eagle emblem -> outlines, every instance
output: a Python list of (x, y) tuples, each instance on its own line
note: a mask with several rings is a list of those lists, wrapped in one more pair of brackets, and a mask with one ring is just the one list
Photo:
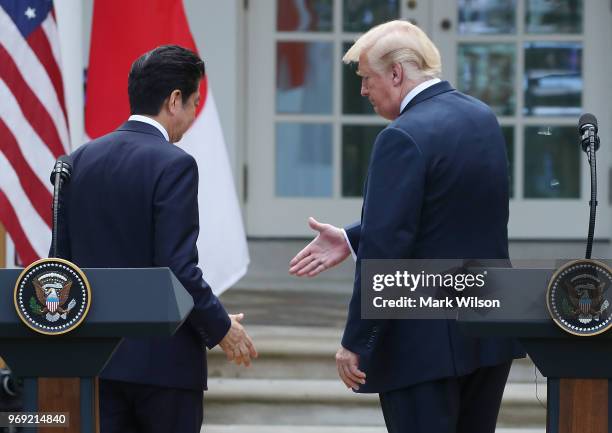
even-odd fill
[(56, 322), (60, 318), (66, 320), (69, 312), (77, 304), (74, 299), (66, 305), (70, 294), (70, 290), (73, 283), (72, 280), (61, 274), (54, 272), (39, 275), (32, 280), (37, 300), (44, 307), (38, 309), (34, 308), (36, 314), (44, 315), (47, 320), (51, 322)]
[(86, 276), (75, 264), (60, 258), (49, 258), (36, 261), (23, 270), (15, 285), (14, 292), (14, 303), (17, 314), (23, 323), (33, 331), (46, 335), (60, 335), (68, 333), (79, 327), (87, 316), (91, 303), (92, 292)]
[(560, 328), (571, 334), (579, 336), (591, 336), (600, 334), (612, 327), (612, 310), (610, 306), (612, 291), (612, 270), (607, 263), (588, 259), (579, 259), (565, 264), (556, 270), (550, 279), (546, 296), (546, 304), (551, 317)]
[(570, 312), (580, 323), (587, 324), (594, 320), (599, 322), (601, 314), (609, 307), (609, 301), (605, 299), (603, 295), (605, 286), (605, 282), (592, 282), (588, 281), (575, 285), (566, 280), (564, 283), (566, 290), (568, 299), (571, 305)]

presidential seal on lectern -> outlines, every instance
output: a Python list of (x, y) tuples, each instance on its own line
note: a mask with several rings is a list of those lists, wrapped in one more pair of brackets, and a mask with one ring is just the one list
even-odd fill
[(23, 270), (16, 283), (14, 291), (14, 302), (17, 313), (21, 320), (32, 330), (45, 335), (59, 335), (67, 333), (77, 328), (83, 321), (87, 315), (91, 304), (91, 289), (86, 276), (76, 265), (66, 260), (57, 258), (49, 258), (36, 261)]
[(546, 297), (548, 310), (554, 322), (566, 332), (579, 336), (593, 336), (603, 333), (612, 326), (612, 312), (609, 287), (612, 287), (612, 270), (603, 263), (588, 259), (580, 259), (564, 264), (553, 275), (549, 283)]

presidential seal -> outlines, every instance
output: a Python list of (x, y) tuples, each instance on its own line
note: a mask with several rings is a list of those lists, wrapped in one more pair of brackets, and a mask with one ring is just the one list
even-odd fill
[(604, 332), (612, 326), (612, 310), (609, 290), (612, 285), (612, 272), (608, 266), (593, 260), (583, 259), (570, 262), (560, 267), (554, 274), (549, 283), (547, 293), (547, 307), (554, 322), (563, 330), (576, 336), (593, 336)]
[(58, 335), (67, 333), (77, 328), (87, 316), (91, 302), (91, 290), (87, 279), (83, 272), (73, 263), (59, 258), (50, 258), (36, 261), (26, 268), (18, 278), (14, 291), (14, 301), (17, 313), (21, 320), (31, 329), (39, 333), (47, 335)]

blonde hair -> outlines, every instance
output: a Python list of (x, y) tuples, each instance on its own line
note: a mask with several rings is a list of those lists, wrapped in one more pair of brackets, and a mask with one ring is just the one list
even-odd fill
[(424, 32), (418, 27), (406, 21), (394, 20), (374, 27), (360, 37), (356, 41), (346, 53), (342, 59), (344, 63), (358, 62), (361, 54), (367, 54), (368, 60), (372, 68), (382, 73), (392, 65), (397, 63), (401, 64), (405, 72), (410, 79), (416, 80), (439, 77), (441, 73), (441, 59), (438, 49)]

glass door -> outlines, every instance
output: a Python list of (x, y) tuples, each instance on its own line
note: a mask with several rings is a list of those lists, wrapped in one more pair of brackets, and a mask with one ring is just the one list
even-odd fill
[[(577, 239), (586, 237), (590, 181), (588, 166), (578, 144), (577, 119), (585, 111), (593, 112), (600, 120), (602, 143), (610, 137), (610, 87), (605, 79), (612, 71), (609, 53), (612, 19), (609, 0), (257, 0), (249, 4), (247, 61), (247, 133), (248, 197), (245, 209), (248, 235), (271, 237), (310, 236), (306, 221), (308, 215), (339, 226), (358, 220), (361, 208), (363, 186), (373, 140), (387, 122), (374, 114), (367, 100), (360, 96), (360, 81), (354, 67), (341, 64), (342, 54), (359, 35), (376, 24), (401, 17), (419, 24), (432, 38), (441, 51), (444, 77), (460, 90), (487, 102), (498, 115), (507, 142), (511, 171), (511, 214), (509, 230), (511, 238)], [(598, 153), (599, 189), (597, 236), (608, 237), (610, 232), (608, 194), (609, 147), (604, 144)]]
[[(513, 238), (547, 238), (568, 239), (585, 238), (588, 225), (588, 202), (590, 198), (590, 173), (585, 154), (581, 151), (577, 129), (578, 117), (586, 111), (594, 113), (600, 120), (600, 136), (610, 139), (609, 81), (606, 76), (612, 71), (608, 54), (612, 38), (609, 31), (611, 22), (610, 1), (603, 0), (438, 0), (433, 11), (432, 34), (442, 54), (444, 77), (459, 90), (482, 100), (491, 106), (498, 116), (506, 139), (511, 172), (511, 194), (509, 234)], [(597, 152), (599, 203), (596, 236), (608, 238), (610, 230), (608, 191), (609, 146)]]
[(360, 96), (360, 80), (355, 73), (356, 67), (342, 65), (341, 59), (345, 51), (359, 35), (374, 25), (404, 16), (409, 9), (411, 17), (425, 21), (428, 13), (426, 1), (420, 6), (410, 1), (411, 8), (399, 0), (258, 0), (250, 3), (249, 16), (248, 80), (247, 149), (248, 171), (247, 228), (249, 236), (311, 236), (306, 221), (309, 215), (324, 221), (343, 226), (360, 218), (362, 189), (372, 144), (378, 132), (386, 125), (386, 121), (375, 115), (367, 100)]

